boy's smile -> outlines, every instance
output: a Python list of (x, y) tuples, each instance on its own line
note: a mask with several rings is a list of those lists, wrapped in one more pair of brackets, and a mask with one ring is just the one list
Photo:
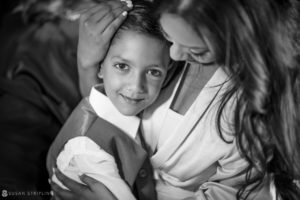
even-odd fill
[(145, 99), (141, 98), (131, 98), (124, 95), (120, 94), (123, 98), (125, 101), (126, 102), (130, 104), (135, 105)]

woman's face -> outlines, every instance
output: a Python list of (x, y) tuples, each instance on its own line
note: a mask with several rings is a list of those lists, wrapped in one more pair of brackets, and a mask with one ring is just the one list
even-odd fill
[(110, 47), (105, 59), (102, 63), (100, 72), (102, 75), (106, 94), (118, 110), (123, 114), (129, 116), (137, 114), (150, 105), (151, 105), (158, 96), (167, 73), (168, 65), (170, 60), (169, 55), (168, 48), (165, 43), (160, 40), (149, 36), (128, 31), (124, 31), (119, 38), (114, 41)]
[(172, 44), (170, 48), (170, 57), (175, 60), (184, 60), (188, 62), (194, 62), (204, 64), (209, 64), (214, 63), (215, 59), (207, 44), (207, 42), (197, 34), (189, 24), (180, 17), (176, 15), (166, 13), (161, 15), (160, 22), (162, 28), (166, 39), (170, 41)]

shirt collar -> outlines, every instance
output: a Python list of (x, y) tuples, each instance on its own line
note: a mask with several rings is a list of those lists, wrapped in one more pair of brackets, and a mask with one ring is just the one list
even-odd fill
[(98, 116), (102, 118), (111, 123), (123, 131), (128, 135), (134, 139), (135, 138), (141, 121), (139, 117), (135, 116), (126, 116), (120, 113), (107, 96), (102, 93), (103, 89), (103, 85), (95, 85), (91, 90), (89, 98), (89, 101), (92, 107)]
[(206, 88), (208, 87), (212, 87), (221, 86), (222, 84), (226, 84), (225, 85), (230, 82), (229, 75), (224, 71), (222, 67), (218, 67), (217, 69), (205, 86)]

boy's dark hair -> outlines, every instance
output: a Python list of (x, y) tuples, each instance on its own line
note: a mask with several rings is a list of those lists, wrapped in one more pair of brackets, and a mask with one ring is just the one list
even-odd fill
[(115, 38), (119, 38), (123, 31), (127, 31), (128, 30), (138, 33), (145, 34), (158, 39), (167, 43), (167, 41), (164, 37), (162, 33), (161, 29), (156, 17), (155, 18), (153, 12), (154, 8), (151, 2), (144, 0), (134, 0), (132, 1), (133, 5), (133, 9), (132, 10), (128, 12), (128, 15), (126, 19), (119, 29), (116, 33)]

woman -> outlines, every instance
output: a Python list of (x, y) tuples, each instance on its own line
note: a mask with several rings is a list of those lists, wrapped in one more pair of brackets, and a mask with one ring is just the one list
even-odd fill
[[(202, 64), (207, 77), (211, 78), (215, 71), (213, 66), (221, 66), (226, 71), (230, 78), (226, 92), (222, 93), (221, 103), (218, 109), (217, 125), (219, 135), (224, 142), (233, 143), (228, 138), (227, 132), (224, 128), (222, 117), (232, 102), (232, 98), (236, 100), (233, 118), (234, 122), (233, 129), (236, 142), (241, 155), (247, 160), (246, 173), (246, 179), (239, 182), (238, 191), (226, 196), (223, 187), (220, 191), (214, 190), (215, 194), (204, 192), (189, 199), (232, 199), (235, 195), (239, 199), (246, 197), (253, 199), (261, 194), (256, 190), (271, 181), (275, 184), (276, 192), (274, 198), (283, 199), (299, 199), (300, 192), (294, 180), (299, 178), (300, 165), (299, 160), (300, 155), (299, 120), (299, 66), (297, 62), (297, 52), (292, 40), (294, 28), (294, 23), (288, 20), (288, 13), (280, 7), (288, 8), (292, 5), (286, 1), (273, 1), (269, 0), (263, 1), (207, 0), (181, 0), (171, 1), (166, 0), (155, 2), (161, 25), (167, 39), (171, 42), (170, 55), (175, 60), (185, 60), (192, 63), (196, 62)], [(189, 97), (183, 101), (175, 101), (172, 106), (187, 104), (194, 101), (193, 96), (199, 93), (181, 89), (176, 94), (179, 100), (184, 92), (189, 93)], [(234, 185), (238, 182), (230, 177), (228, 181), (217, 181), (225, 186)], [(185, 106), (179, 106), (178, 113), (185, 112)], [(150, 150), (154, 150), (154, 154), (161, 149), (152, 147), (150, 142)], [(183, 88), (189, 84), (182, 83)], [(196, 84), (195, 78), (191, 85)], [(263, 193), (269, 193), (262, 190), (258, 190)], [(147, 142), (151, 140), (145, 136)], [(202, 88), (200, 83), (197, 88)], [(209, 74), (208, 69), (213, 71)]]
[[(291, 38), (295, 28), (292, 21), (286, 20), (289, 13), (280, 7), (289, 8), (289, 3), (285, 1), (212, 1), (179, 1), (164, 1), (158, 2), (158, 12), (161, 13), (160, 18), (161, 25), (173, 44), (170, 51), (176, 53), (180, 52), (184, 55), (187, 50), (182, 47), (188, 43), (183, 40), (185, 33), (179, 36), (174, 27), (181, 28), (185, 25), (189, 26), (201, 38), (207, 42), (208, 50), (203, 52), (190, 52), (198, 55), (198, 60), (204, 59), (211, 54), (216, 58), (215, 62), (224, 67), (232, 76), (233, 87), (226, 92), (221, 105), (226, 105), (230, 96), (239, 90), (239, 96), (235, 113), (235, 131), (240, 151), (250, 164), (247, 170), (247, 183), (240, 189), (238, 196), (243, 193), (246, 186), (254, 182), (257, 186), (266, 177), (273, 178), (277, 193), (282, 199), (298, 199), (300, 194), (299, 190), (292, 180), (299, 177), (300, 168), (299, 129), (299, 64), (296, 60), (297, 56)], [(260, 173), (254, 178), (249, 177), (253, 168), (258, 169)], [(183, 21), (182, 25), (179, 20)]]

